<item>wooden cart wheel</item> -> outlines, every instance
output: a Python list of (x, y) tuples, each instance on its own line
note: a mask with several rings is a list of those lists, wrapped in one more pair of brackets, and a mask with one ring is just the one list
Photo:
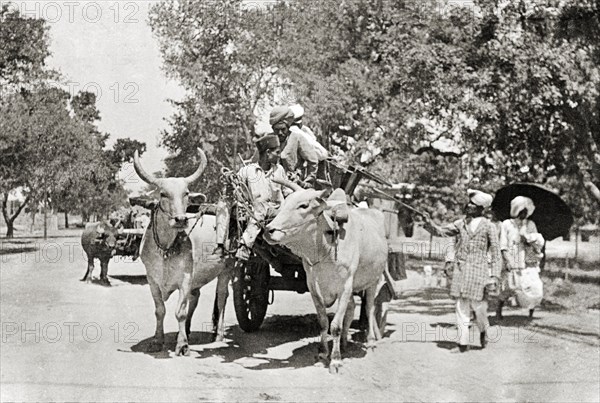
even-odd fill
[(234, 269), (233, 288), (234, 306), (239, 326), (246, 332), (252, 332), (258, 330), (262, 323), (266, 314), (268, 304), (269, 282), (270, 275), (268, 263), (254, 256), (246, 262), (240, 261), (236, 262)]

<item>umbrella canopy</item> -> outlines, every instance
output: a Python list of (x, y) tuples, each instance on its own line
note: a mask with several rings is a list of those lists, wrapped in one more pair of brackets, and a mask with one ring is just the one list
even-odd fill
[(510, 204), (513, 199), (518, 196), (524, 196), (530, 198), (535, 205), (535, 210), (530, 219), (534, 221), (540, 234), (541, 233), (545, 240), (549, 241), (568, 233), (574, 221), (571, 210), (567, 204), (554, 192), (540, 185), (527, 183), (516, 183), (503, 187), (497, 191), (491, 207), (499, 220), (504, 220), (510, 218)]

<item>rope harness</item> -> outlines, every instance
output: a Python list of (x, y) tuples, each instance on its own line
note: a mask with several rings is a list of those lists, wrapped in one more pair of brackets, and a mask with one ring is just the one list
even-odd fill
[[(251, 193), (246, 183), (240, 179), (235, 173), (228, 168), (224, 167), (220, 171), (223, 177), (233, 188), (234, 197), (237, 201), (237, 205), (248, 217), (252, 218), (263, 231), (266, 230), (266, 226), (262, 221), (257, 220), (253, 212), (254, 207)], [(331, 229), (335, 262), (338, 258), (339, 236), (339, 231), (340, 227), (337, 221), (337, 213), (335, 209), (332, 212), (332, 220), (326, 219), (327, 223)], [(318, 214), (297, 224), (291, 225), (277, 230), (285, 233), (292, 229), (299, 228), (319, 219), (322, 216), (324, 216), (324, 210)], [(330, 256), (331, 248), (325, 255), (313, 263), (309, 259), (305, 259), (311, 267)], [(241, 233), (241, 228), (238, 220), (238, 228)], [(315, 240), (315, 246), (319, 245), (316, 239)], [(317, 238), (318, 233), (314, 234)]]
[[(220, 170), (223, 177), (233, 188), (234, 197), (237, 203), (238, 208), (242, 209), (244, 213), (254, 220), (259, 227), (264, 231), (266, 229), (266, 225), (262, 221), (257, 219), (253, 212), (254, 202), (252, 199), (252, 194), (246, 183), (240, 179), (233, 171), (228, 168), (224, 167)], [(238, 228), (239, 226), (239, 220), (238, 222)]]
[(173, 216), (163, 209), (160, 201), (155, 208), (151, 212), (151, 221), (150, 225), (154, 242), (164, 258), (166, 259), (175, 254), (179, 253), (184, 242), (189, 239), (189, 234), (193, 231), (196, 226), (202, 219), (204, 215), (204, 211), (201, 210), (195, 218), (195, 222), (189, 231), (178, 231), (178, 232), (171, 244), (166, 246), (162, 245), (159, 238), (157, 220), (158, 213), (161, 212), (170, 219), (173, 219)]

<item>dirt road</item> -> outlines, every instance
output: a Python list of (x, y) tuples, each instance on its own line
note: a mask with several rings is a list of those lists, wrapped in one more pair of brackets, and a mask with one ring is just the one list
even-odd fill
[[(86, 265), (76, 238), (64, 238), (42, 244), (39, 252), (0, 256), (0, 310), (1, 324), (0, 397), (2, 401), (76, 400), (81, 401), (445, 401), (465, 400), (522, 401), (599, 401), (600, 361), (599, 351), (600, 313), (596, 310), (582, 312), (540, 311), (532, 324), (525, 319), (525, 312), (518, 309), (505, 310), (506, 318), (490, 330), (491, 344), (481, 351), (473, 328), (473, 350), (464, 354), (453, 354), (449, 351), (456, 337), (452, 302), (442, 289), (421, 289), (421, 278), (414, 272), (401, 285), (409, 290), (404, 299), (392, 303), (387, 334), (374, 351), (366, 351), (360, 342), (352, 343), (340, 375), (332, 376), (321, 364), (315, 364), (318, 330), (310, 296), (279, 291), (260, 331), (249, 335), (238, 329), (230, 297), (226, 317), (228, 324), (226, 344), (210, 343), (210, 316), (214, 294), (214, 282), (204, 290), (192, 326), (191, 357), (174, 357), (171, 350), (157, 355), (144, 352), (154, 331), (154, 309), (141, 262), (112, 262), (109, 270), (113, 288), (79, 282)], [(175, 296), (167, 304), (165, 327), (169, 349), (174, 349), (177, 326), (174, 316)], [(353, 340), (362, 340), (365, 335), (352, 328)]]

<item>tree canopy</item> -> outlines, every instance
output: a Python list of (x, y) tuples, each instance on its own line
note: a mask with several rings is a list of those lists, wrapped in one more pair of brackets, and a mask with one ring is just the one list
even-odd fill
[[(145, 151), (145, 144), (132, 140), (120, 138), (112, 149), (106, 149), (107, 134), (100, 133), (97, 126), (100, 117), (94, 93), (81, 92), (73, 96), (54, 85), (54, 80), (60, 77), (59, 73), (48, 69), (44, 62), (49, 53), (49, 47), (46, 23), (40, 19), (21, 17), (18, 11), (10, 11), (4, 4), (0, 10), (0, 155), (0, 196), (2, 203), (2, 213), (7, 226), (7, 237), (14, 234), (14, 220), (29, 203), (35, 211), (40, 202), (47, 202), (58, 211), (82, 213), (86, 217), (92, 213), (105, 214), (126, 202), (126, 193), (121, 182), (117, 178), (117, 172), (133, 152), (133, 147)], [(9, 194), (19, 188), (25, 197), (13, 213), (8, 207)]]
[(213, 159), (202, 186), (217, 190), (216, 170), (222, 165), (233, 166), (237, 151), (243, 153), (250, 149), (253, 123), (273, 104), (299, 102), (306, 107), (306, 121), (330, 149), (348, 163), (363, 164), (395, 181), (406, 181), (440, 188), (451, 184), (455, 188), (479, 187), (491, 191), (505, 184), (522, 181), (542, 183), (558, 189), (573, 207), (576, 214), (587, 220), (597, 220), (600, 178), (600, 102), (599, 26), (600, 1), (592, 0), (488, 2), (476, 1), (471, 7), (443, 1), (281, 1), (257, 11), (240, 0), (221, 2), (163, 1), (152, 8), (150, 24), (159, 38), (167, 72), (180, 81), (189, 93), (180, 104), (163, 139), (173, 156), (167, 161), (168, 169), (184, 175), (195, 167), (189, 162), (195, 146), (205, 147)]

